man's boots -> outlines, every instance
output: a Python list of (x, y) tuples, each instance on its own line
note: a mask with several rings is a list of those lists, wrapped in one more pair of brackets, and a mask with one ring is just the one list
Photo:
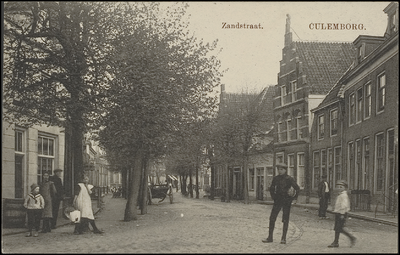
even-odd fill
[(286, 236), (288, 229), (289, 222), (288, 224), (288, 222), (284, 222), (283, 225), (283, 229), (281, 241), (281, 244), (286, 244)]
[(273, 242), (273, 234), (275, 223), (275, 222), (270, 221), (269, 224), (269, 234), (267, 238), (262, 240), (262, 242), (267, 243)]

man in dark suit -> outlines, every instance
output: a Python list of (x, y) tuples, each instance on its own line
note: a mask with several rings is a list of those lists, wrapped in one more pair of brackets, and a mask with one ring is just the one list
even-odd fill
[(64, 196), (64, 188), (62, 183), (62, 179), (60, 178), (62, 175), (62, 170), (60, 169), (55, 169), (54, 171), (54, 175), (52, 175), (50, 179), (54, 184), (56, 189), (56, 193), (54, 199), (52, 200), (52, 204), (53, 216), (51, 224), (52, 229), (55, 229), (56, 227), (57, 218), (59, 210), (60, 202), (63, 200)]
[(275, 225), (275, 222), (280, 211), (282, 209), (283, 213), (282, 217), (283, 227), (281, 242), (281, 244), (286, 244), (286, 235), (288, 230), (289, 222), (290, 211), (291, 205), (293, 200), (297, 200), (300, 189), (293, 177), (287, 175), (287, 165), (284, 163), (278, 163), (277, 166), (279, 174), (273, 178), (270, 189), (271, 196), (274, 201), (273, 207), (270, 215), (269, 224), (269, 234), (267, 239), (262, 240), (262, 242), (267, 243), (273, 242), (273, 233)]
[(322, 175), (321, 180), (318, 186), (319, 206), (319, 219), (328, 219), (328, 217), (326, 217), (326, 212), (328, 207), (328, 203), (330, 198), (330, 188), (326, 178), (328, 177), (326, 175)]

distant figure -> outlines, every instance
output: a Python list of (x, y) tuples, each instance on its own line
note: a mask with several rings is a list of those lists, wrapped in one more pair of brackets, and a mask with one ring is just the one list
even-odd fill
[(328, 203), (330, 198), (330, 188), (328, 183), (326, 179), (327, 179), (327, 175), (322, 175), (320, 183), (318, 185), (319, 206), (319, 219), (327, 219), (330, 217), (326, 217), (326, 212), (328, 207)]
[(279, 174), (273, 178), (270, 189), (270, 193), (272, 198), (274, 202), (269, 221), (269, 234), (267, 238), (261, 241), (267, 244), (273, 242), (273, 233), (276, 219), (281, 209), (283, 210), (282, 220), (283, 224), (283, 229), (281, 241), (281, 244), (286, 244), (286, 235), (288, 230), (290, 211), (291, 205), (293, 200), (297, 200), (300, 188), (295, 181), (291, 176), (287, 175), (287, 165), (284, 163), (278, 163), (277, 165)]
[(43, 223), (42, 229), (41, 233), (44, 233), (51, 232), (51, 224), (53, 216), (53, 207), (52, 209), (53, 201), (54, 199), (57, 191), (53, 182), (49, 180), (49, 173), (44, 171), (43, 176), (43, 181), (40, 187), (40, 192), (44, 199), (45, 204), (42, 215)]
[(355, 237), (343, 229), (344, 227), (347, 216), (347, 212), (350, 211), (350, 203), (347, 191), (348, 183), (344, 180), (338, 180), (336, 183), (336, 187), (338, 188), (340, 193), (337, 196), (334, 208), (335, 218), (335, 223), (334, 227), (335, 233), (335, 238), (332, 244), (327, 247), (332, 248), (339, 247), (339, 238), (340, 232), (344, 234), (350, 239), (351, 243), (351, 247), (355, 245), (356, 239)]
[(64, 198), (64, 189), (61, 178), (63, 170), (59, 169), (55, 169), (54, 171), (54, 175), (49, 178), (53, 182), (57, 192), (56, 193), (54, 198), (52, 201), (52, 209), (53, 217), (51, 227), (53, 229), (57, 228), (56, 227), (58, 215), (60, 203)]
[[(39, 193), (40, 189), (39, 185), (35, 184), (31, 184), (31, 191), (26, 197), (24, 202), (24, 206), (27, 210), (27, 218), (28, 232), (26, 233), (26, 237), (28, 237), (32, 236), (37, 237), (40, 226), (40, 221), (42, 216), (42, 212), (44, 208), (45, 203), (43, 197)], [(35, 229), (35, 233), (32, 233), (33, 229)]]

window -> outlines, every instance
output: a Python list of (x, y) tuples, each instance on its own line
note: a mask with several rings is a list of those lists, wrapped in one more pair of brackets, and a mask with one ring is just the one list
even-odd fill
[(287, 87), (283, 86), (281, 88), (281, 105), (284, 105), (285, 103), (284, 96), (285, 98), (286, 92), (286, 88)]
[(371, 105), (372, 101), (371, 96), (371, 85), (370, 83), (365, 85), (365, 91), (364, 89), (365, 97), (364, 114), (364, 118), (369, 118), (371, 114)]
[(285, 131), (283, 125), (282, 121), (281, 123), (280, 121), (278, 124), (278, 141), (280, 142), (284, 141), (284, 137), (283, 135)]
[(383, 133), (376, 136), (376, 167), (377, 171), (376, 176), (376, 189), (379, 191), (383, 190), (384, 186), (384, 160), (384, 148), (385, 144), (384, 139), (384, 135)]
[(320, 170), (320, 155), (318, 151), (316, 151), (315, 153), (314, 151), (313, 158), (314, 165), (313, 170), (313, 188), (317, 188), (318, 186)]
[(38, 168), (37, 179), (38, 183), (42, 183), (42, 178), (43, 172), (47, 171), (52, 176), (52, 172), (54, 163), (54, 138), (45, 137), (43, 136), (39, 136), (38, 139)]
[(295, 118), (292, 125), (291, 136), (291, 140), (296, 140), (298, 137), (298, 118)]
[(363, 139), (363, 170), (364, 168), (363, 177), (363, 189), (367, 189), (367, 185), (369, 184), (368, 176), (369, 178), (369, 139), (368, 137)]
[(293, 140), (291, 138), (291, 131), (292, 127), (291, 123), (291, 119), (288, 119), (287, 122), (287, 130), (286, 134), (288, 142), (289, 140)]
[(295, 178), (296, 179), (295, 173), (294, 162), (294, 154), (288, 154), (288, 170), (287, 174)]
[(341, 147), (336, 147), (334, 150), (334, 162), (335, 180), (333, 181), (337, 182), (335, 181), (342, 179), (342, 176), (344, 176), (342, 172), (341, 163)]
[(292, 91), (292, 102), (296, 101), (296, 93), (295, 93), (297, 89), (297, 83), (296, 81), (292, 81), (291, 83)]
[(356, 177), (354, 181), (355, 182), (355, 186), (353, 186), (357, 189), (361, 189), (362, 187), (363, 172), (362, 169), (362, 153), (361, 140), (356, 140), (356, 147), (355, 170), (356, 171), (355, 174)]
[(339, 110), (335, 109), (330, 112), (330, 135), (332, 136), (337, 135), (338, 129), (338, 111)]
[(327, 173), (326, 165), (327, 161), (327, 154), (326, 150), (321, 150), (321, 167), (320, 176), (328, 174)]
[(323, 139), (324, 137), (324, 115), (319, 115), (318, 118), (318, 139)]
[(327, 171), (327, 181), (329, 182), (330, 186), (330, 187), (334, 187), (332, 180), (333, 180), (333, 152), (332, 148), (328, 148), (328, 154)]
[(297, 117), (296, 118), (296, 139), (298, 139), (302, 138), (301, 135), (301, 116)]
[(358, 63), (361, 62), (362, 58), (363, 59), (365, 55), (365, 44), (363, 44), (359, 46), (357, 50), (358, 52), (357, 57)]
[(250, 190), (254, 190), (254, 177), (255, 179), (254, 174), (254, 168), (250, 168), (249, 171), (249, 178), (250, 176), (249, 181), (249, 185), (250, 183), (249, 188)]
[(23, 133), (22, 131), (16, 130), (15, 133), (15, 151), (21, 152), (23, 151), (22, 148), (23, 139), (22, 136), (23, 138)]
[[(276, 164), (279, 163), (283, 163), (284, 161), (284, 153), (282, 152), (278, 153), (276, 153)], [(278, 172), (276, 167), (275, 170), (275, 175), (278, 175)]]
[(358, 91), (357, 89), (357, 113), (356, 111), (357, 122), (361, 122), (362, 118), (362, 113), (363, 97), (363, 91), (361, 87)]
[(356, 108), (355, 107), (355, 95), (356, 94), (352, 93), (349, 98), (349, 105), (350, 109), (348, 110), (350, 110), (349, 119), (349, 124), (351, 125), (355, 123)]
[(298, 153), (297, 156), (297, 183), (301, 189), (304, 189), (305, 185), (305, 180), (304, 175), (305, 175), (304, 171), (305, 163), (305, 154), (303, 153)]
[(23, 131), (19, 130), (15, 130), (15, 153), (14, 174), (14, 192), (15, 190), (14, 197), (17, 198), (23, 198), (23, 179), (24, 159), (25, 153), (24, 155)]
[(377, 112), (380, 112), (384, 110), (385, 102), (385, 94), (386, 78), (385, 74), (381, 74), (383, 75), (378, 76), (377, 93), (378, 93), (377, 98)]
[[(350, 177), (349, 188), (352, 189), (354, 188), (353, 181), (354, 183), (355, 177), (355, 165), (354, 146), (354, 142), (349, 142), (348, 145), (348, 163), (347, 168), (350, 173)], [(347, 176), (343, 176), (343, 179), (347, 179)]]

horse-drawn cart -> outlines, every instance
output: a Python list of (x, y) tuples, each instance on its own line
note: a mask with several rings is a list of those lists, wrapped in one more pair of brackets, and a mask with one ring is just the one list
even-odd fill
[(173, 202), (173, 197), (172, 186), (168, 183), (164, 184), (158, 185), (149, 185), (148, 190), (148, 204), (149, 204), (153, 203), (151, 201), (152, 198), (159, 198), (160, 200), (158, 201), (159, 203), (163, 201), (168, 195), (171, 205)]

